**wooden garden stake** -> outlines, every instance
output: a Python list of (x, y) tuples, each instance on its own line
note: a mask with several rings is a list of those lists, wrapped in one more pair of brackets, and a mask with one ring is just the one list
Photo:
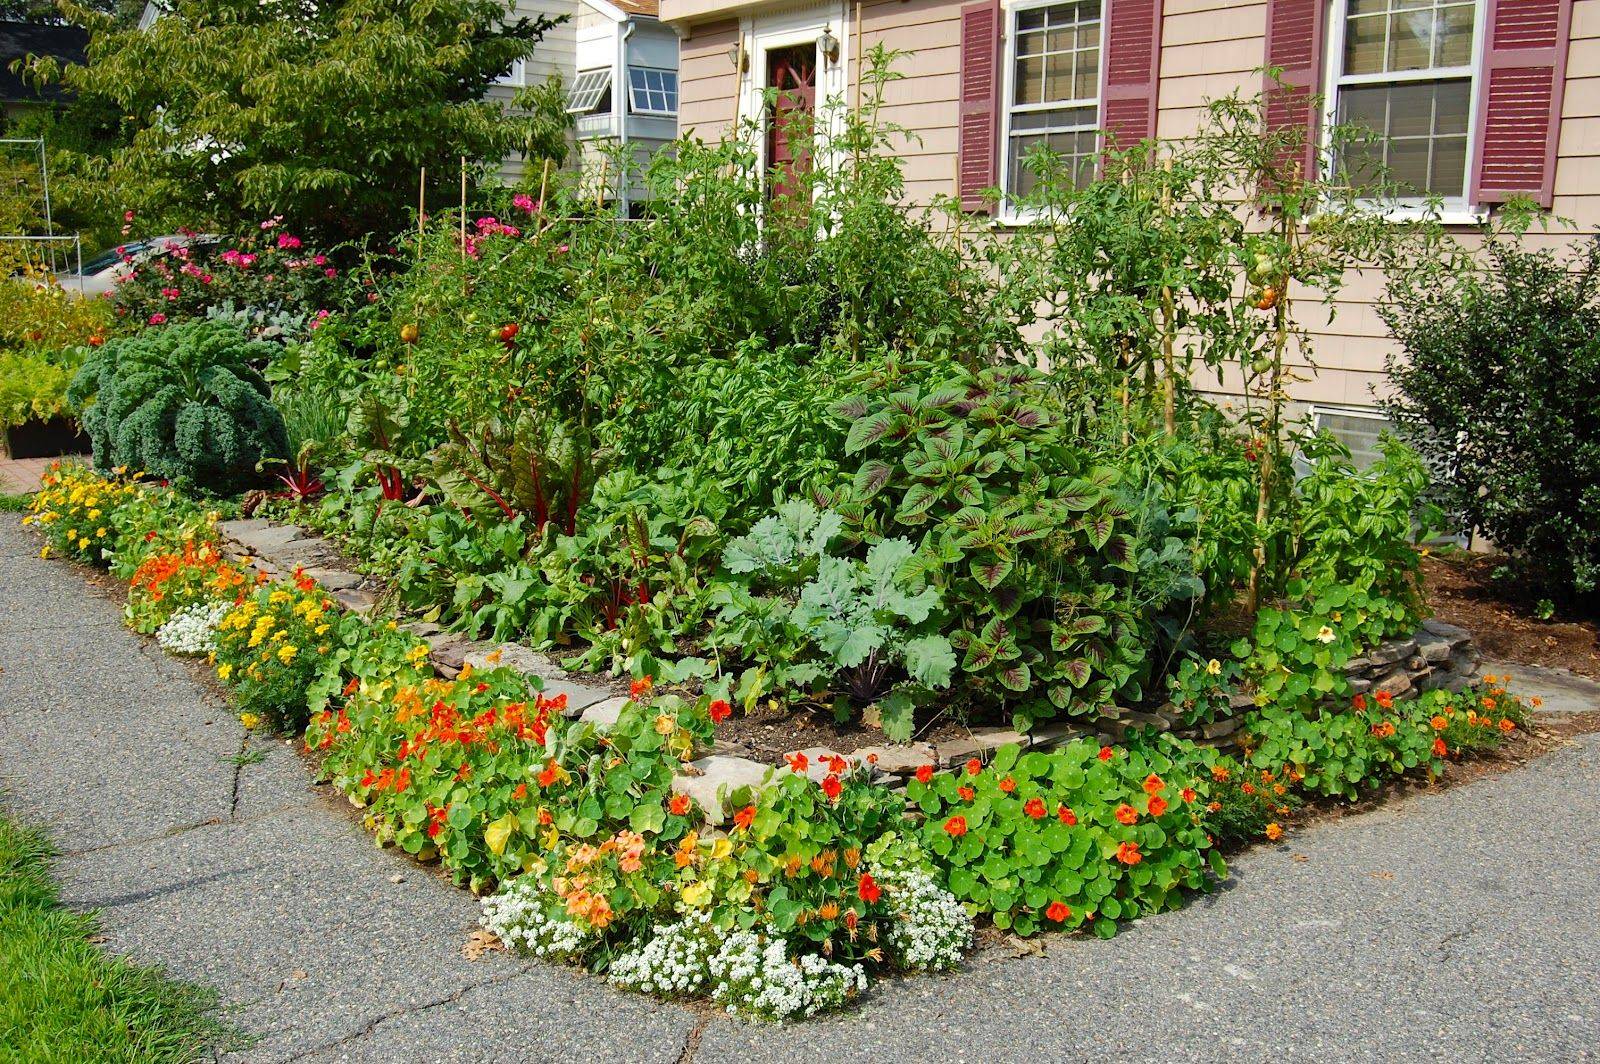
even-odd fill
[(420, 168), (419, 178), (418, 221), (418, 244), (417, 253), (419, 260), (422, 256), (425, 233), (426, 166)]
[[(1162, 354), (1165, 372), (1163, 406), (1165, 435), (1170, 438), (1176, 435), (1175, 414), (1175, 383), (1174, 348), (1175, 316), (1173, 292), (1169, 282), (1162, 285)], [(1164, 178), (1161, 204), (1164, 223), (1170, 224), (1172, 202), (1171, 197), (1172, 159), (1169, 155), (1164, 163)]]
[(467, 173), (466, 158), (463, 154), (460, 158), (460, 217), (459, 221), (460, 231), (460, 258), (464, 262), (466, 257), (467, 241)]

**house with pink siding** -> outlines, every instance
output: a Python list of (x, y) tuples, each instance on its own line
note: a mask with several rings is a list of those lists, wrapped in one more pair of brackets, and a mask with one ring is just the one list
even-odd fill
[[(899, 147), (913, 203), (952, 193), (1000, 227), (1024, 223), (1009, 207), (1030, 179), (1018, 160), (1039, 142), (1078, 162), (1084, 176), (1096, 166), (1101, 129), (1121, 139), (1189, 137), (1199, 130), (1206, 100), (1263, 88), (1262, 67), (1277, 66), (1297, 92), (1278, 100), (1268, 119), (1303, 126), (1317, 139), (1338, 123), (1357, 124), (1387, 134), (1382, 160), (1394, 176), (1443, 201), (1446, 223), (1470, 226), (1514, 194), (1529, 195), (1559, 221), (1541, 241), (1600, 229), (1600, 0), (892, 0), (660, 0), (660, 16), (680, 37), (680, 132), (712, 140), (761, 107), (762, 90), (796, 76), (812, 78), (811, 96), (854, 100), (860, 57), (877, 44), (908, 53), (897, 68), (905, 77), (888, 85), (885, 118), (915, 133)], [(1353, 276), (1326, 318), (1307, 301), (1316, 367), (1298, 365), (1294, 396), (1360, 449), (1380, 425), (1373, 412), (1392, 343), (1376, 311), (1382, 277)], [(1198, 381), (1207, 390), (1230, 394), (1238, 382)], [(1004, 194), (993, 212), (979, 194), (992, 186)]]

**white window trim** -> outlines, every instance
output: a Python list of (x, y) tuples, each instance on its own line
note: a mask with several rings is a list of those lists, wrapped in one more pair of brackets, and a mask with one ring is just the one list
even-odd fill
[(625, 69), (627, 84), (629, 114), (645, 117), (654, 117), (675, 118), (678, 114), (678, 110), (662, 110), (633, 108), (633, 89), (631, 76), (633, 70), (654, 71), (673, 75), (676, 96), (681, 89), (678, 70), (641, 64), (629, 64)]
[(1478, 110), (1488, 8), (1487, 0), (1474, 0), (1473, 48), (1468, 66), (1345, 77), (1341, 76), (1349, 0), (1330, 0), (1324, 59), (1323, 112), (1321, 118), (1320, 149), (1325, 165), (1331, 165), (1332, 138), (1338, 109), (1338, 92), (1341, 82), (1352, 84), (1391, 84), (1406, 81), (1430, 81), (1465, 76), (1470, 83), (1462, 195), (1442, 198), (1437, 209), (1430, 207), (1426, 199), (1410, 197), (1391, 200), (1366, 200), (1361, 203), (1388, 220), (1399, 222), (1420, 221), (1434, 216), (1444, 225), (1477, 225), (1488, 219), (1488, 208), (1468, 202), (1479, 149)]
[[(566, 113), (581, 117), (595, 114), (608, 89), (613, 93), (613, 111), (617, 90), (614, 68), (607, 66), (578, 71), (567, 94)], [(573, 98), (577, 93), (580, 81), (593, 74), (604, 74), (603, 78), (599, 80), (599, 87), (593, 102), (583, 107), (574, 107)], [(586, 94), (595, 90), (587, 89)]]
[[(995, 225), (1016, 227), (1036, 225), (1048, 220), (1043, 212), (1036, 209), (1020, 209), (1012, 201), (1009, 195), (1011, 122), (1013, 111), (1042, 110), (1066, 106), (1086, 106), (1082, 101), (1074, 104), (1058, 103), (1025, 104), (1013, 107), (1016, 55), (1015, 21), (1018, 12), (1060, 5), (1071, 0), (1015, 0), (1002, 5), (1003, 35), (1002, 73), (999, 97), (1000, 120), (997, 124), (997, 178), (1001, 195)], [(1098, 75), (1093, 105), (1096, 112), (1096, 129), (1103, 127), (1104, 113), (1103, 90), (1107, 27), (1106, 0), (1101, 0), (1100, 26), (1101, 32), (1098, 50)]]
[(496, 84), (503, 86), (515, 88), (526, 87), (528, 83), (527, 76), (527, 58), (519, 58), (514, 61), (509, 71), (496, 79)]

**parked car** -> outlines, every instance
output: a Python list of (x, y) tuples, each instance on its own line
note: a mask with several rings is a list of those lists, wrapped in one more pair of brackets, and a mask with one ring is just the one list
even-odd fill
[[(60, 272), (54, 276), (54, 281), (70, 294), (94, 297), (108, 294), (139, 264), (157, 255), (182, 246), (200, 247), (217, 243), (221, 238), (210, 235), (170, 234), (133, 241), (116, 246), (83, 263), (81, 270)], [(38, 279), (39, 284), (49, 283)]]

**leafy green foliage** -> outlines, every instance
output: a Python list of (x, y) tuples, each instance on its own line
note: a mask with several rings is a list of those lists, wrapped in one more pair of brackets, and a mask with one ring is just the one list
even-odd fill
[(1026, 936), (1043, 930), (1088, 927), (1105, 938), (1115, 934), (1117, 922), (1181, 905), (1185, 890), (1204, 889), (1226, 869), (1214, 852), (1199, 813), (1209, 780), (1191, 777), (1180, 747), (1113, 749), (1078, 741), (1056, 751), (1023, 753), (1014, 745), (1001, 748), (987, 768), (974, 762), (959, 772), (907, 783), (907, 797), (925, 816), (919, 837), (941, 867), (946, 885), (957, 897), (992, 915), (996, 925)]
[(262, 460), (288, 458), (283, 419), (270, 402), (268, 385), (254, 366), (272, 357), (273, 346), (249, 339), (231, 324), (197, 321), (111, 341), (91, 353), (68, 390), (68, 400), (81, 410), (81, 420), (93, 443), (96, 465), (102, 469), (124, 467), (205, 490), (227, 492), (253, 483)]
[[(342, 0), (310, 6), (264, 8), (247, 0), (176, 0), (146, 29), (91, 18), (87, 65), (43, 68), (77, 96), (84, 108), (114, 106), (128, 138), (114, 149), (100, 178), (114, 189), (109, 198), (139, 212), (147, 225), (211, 225), (230, 232), (278, 212), (323, 236), (392, 235), (407, 226), (406, 210), (417, 202), (419, 170), (427, 168), (429, 202), (454, 199), (460, 155), (495, 165), (512, 149), (523, 146), (522, 123), (486, 94), (496, 78), (533, 53), (550, 21), (514, 17), (502, 0), (446, 0), (420, 8), (402, 0)], [(336, 103), (327, 90), (340, 85)]]
[(1423, 456), (1437, 479), (1438, 498), (1461, 528), (1480, 531), (1520, 563), (1525, 574), (1542, 588), (1589, 597), (1600, 587), (1600, 503), (1593, 486), (1600, 481), (1600, 420), (1594, 416), (1594, 396), (1600, 393), (1600, 242), (1592, 239), (1563, 253), (1520, 248), (1508, 233), (1490, 231), (1479, 260), (1455, 255), (1442, 267), (1391, 275), (1391, 297), (1383, 314), (1405, 352), (1388, 367), (1398, 392), (1386, 408), (1404, 436)]

